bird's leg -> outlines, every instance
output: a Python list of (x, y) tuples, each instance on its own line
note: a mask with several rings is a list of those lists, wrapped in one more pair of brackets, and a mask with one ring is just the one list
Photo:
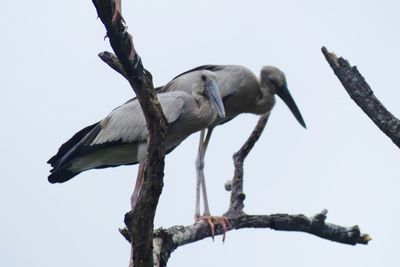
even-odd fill
[[(146, 160), (139, 162), (138, 172), (134, 190), (131, 197), (131, 208), (133, 211), (137, 203), (141, 188), (143, 183), (144, 177), (144, 173), (146, 166)], [(130, 256), (129, 267), (134, 267), (133, 257), (134, 253), (134, 246), (131, 246), (131, 252)]]
[(131, 207), (133, 211), (135, 207), (138, 199), (143, 182), (144, 177), (144, 173), (146, 165), (146, 161), (142, 161), (139, 165), (137, 177), (135, 187), (131, 197)]
[[(200, 140), (197, 159), (196, 162), (197, 179), (196, 190), (196, 203), (195, 220), (203, 220), (207, 222), (210, 226), (211, 233), (213, 240), (215, 233), (215, 224), (219, 224), (221, 226), (223, 233), (223, 241), (225, 240), (226, 232), (229, 226), (229, 222), (227, 218), (222, 216), (211, 216), (209, 207), (207, 194), (206, 185), (204, 174), (204, 160), (206, 151), (212, 134), (213, 128), (209, 128), (206, 136), (204, 140), (205, 129), (201, 131)], [(200, 210), (199, 206), (200, 196), (200, 183), (203, 197), (204, 211), (203, 216), (200, 216)]]
[(131, 246), (130, 260), (129, 263), (128, 267), (134, 267), (133, 257), (134, 251), (133, 246)]
[[(200, 162), (199, 167), (200, 165), (199, 173), (200, 171), (201, 187), (203, 197), (204, 211), (203, 216), (210, 216), (210, 211), (209, 207), (207, 194), (206, 185), (204, 174), (204, 161), (205, 155), (208, 145), (213, 129), (214, 128), (210, 128), (207, 130), (207, 134), (205, 140), (201, 143), (202, 148), (201, 150), (199, 146), (199, 150), (198, 157)], [(204, 138), (204, 133), (203, 136)]]
[(202, 179), (201, 174), (202, 176), (202, 170), (204, 166), (201, 166), (201, 155), (203, 147), (203, 141), (205, 132), (204, 128), (202, 131), (201, 129), (199, 144), (198, 153), (195, 165), (196, 167), (196, 198), (195, 211), (195, 215), (194, 217), (197, 221), (200, 217), (200, 194)]

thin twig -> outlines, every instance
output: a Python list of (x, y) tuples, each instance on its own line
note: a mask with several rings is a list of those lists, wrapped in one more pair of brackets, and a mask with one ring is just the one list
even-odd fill
[(356, 66), (352, 67), (347, 60), (341, 57), (338, 58), (335, 54), (330, 52), (324, 47), (322, 47), (322, 52), (336, 75), (350, 96), (364, 112), (379, 128), (385, 134), (400, 148), (400, 120), (396, 118), (393, 114), (389, 112), (374, 94), (372, 90), (364, 78), (359, 72)]
[[(98, 55), (102, 61), (106, 63), (106, 64), (124, 77), (124, 78), (128, 79), (124, 69), (123, 68), (121, 64), (115, 54), (112, 53), (107, 51), (104, 51), (98, 54)], [(159, 86), (159, 87), (154, 88), (157, 93), (159, 93), (163, 86)], [(152, 74), (145, 69), (144, 70), (147, 74), (152, 81)]]
[(105, 51), (98, 54), (98, 55), (102, 60), (104, 62), (110, 67), (116, 71), (124, 77), (124, 78), (129, 79), (117, 57), (114, 54), (107, 51)]

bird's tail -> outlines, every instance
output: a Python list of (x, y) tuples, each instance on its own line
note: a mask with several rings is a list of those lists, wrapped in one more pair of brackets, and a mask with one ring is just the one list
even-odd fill
[(70, 139), (60, 147), (57, 153), (51, 158), (47, 162), (53, 167), (50, 171), (51, 173), (48, 177), (49, 183), (62, 183), (69, 180), (81, 172), (72, 172), (69, 168), (71, 164), (71, 159), (72, 159), (80, 154), (80, 148), (85, 142), (89, 142), (97, 135), (101, 128), (98, 122), (94, 124), (86, 127), (77, 133)]
[(71, 179), (75, 176), (79, 174), (81, 172), (73, 172), (69, 170), (65, 167), (64, 166), (61, 168), (53, 169), (50, 171), (51, 173), (48, 177), (48, 181), (51, 183), (62, 183), (67, 181)]

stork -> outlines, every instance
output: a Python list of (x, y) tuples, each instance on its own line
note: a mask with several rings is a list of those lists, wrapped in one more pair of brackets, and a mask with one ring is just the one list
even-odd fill
[[(205, 134), (205, 129), (201, 130), (196, 167), (197, 178), (196, 185), (196, 198), (195, 219), (207, 217), (211, 217), (208, 203), (205, 180), (203, 170), (205, 153), (214, 128), (231, 120), (241, 113), (251, 113), (259, 115), (269, 113), (275, 105), (275, 95), (278, 95), (287, 105), (299, 123), (305, 128), (307, 128), (299, 110), (288, 89), (286, 79), (284, 73), (276, 67), (270, 66), (264, 66), (261, 71), (259, 80), (247, 67), (236, 65), (203, 65), (185, 72), (177, 76), (164, 87), (160, 87), (158, 91), (163, 92), (180, 90), (184, 90), (189, 93), (190, 87), (188, 86), (199, 73), (205, 70), (211, 71), (216, 75), (218, 87), (223, 101), (226, 114), (224, 118), (218, 118), (208, 127), (207, 134)], [(204, 211), (203, 216), (200, 216), (200, 185), (203, 195)], [(225, 224), (224, 219), (215, 217), (218, 223)]]
[[(77, 133), (69, 140), (60, 147), (56, 155), (51, 158), (48, 162), (53, 168), (48, 178), (50, 183), (64, 183), (84, 171), (95, 169), (120, 166), (140, 163), (139, 172), (134, 192), (131, 199), (132, 208), (135, 206), (143, 179), (143, 172), (146, 160), (148, 131), (143, 113), (138, 100), (135, 98), (114, 109), (105, 119), (86, 127)], [(205, 70), (197, 72), (190, 84), (185, 85), (191, 88), (169, 91), (157, 95), (168, 123), (168, 128), (165, 145), (168, 153), (172, 150), (189, 135), (208, 127), (216, 120), (217, 116), (224, 117), (225, 113), (221, 97), (217, 85), (216, 76), (212, 71)]]

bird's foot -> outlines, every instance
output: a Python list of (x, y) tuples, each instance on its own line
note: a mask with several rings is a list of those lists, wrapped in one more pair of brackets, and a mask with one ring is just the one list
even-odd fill
[(205, 221), (210, 227), (212, 238), (214, 241), (215, 231), (215, 227), (216, 225), (220, 225), (221, 229), (222, 229), (223, 235), (222, 241), (224, 242), (225, 241), (226, 233), (228, 229), (229, 225), (229, 219), (223, 216), (218, 216), (204, 215), (202, 216), (195, 216), (195, 221)]

